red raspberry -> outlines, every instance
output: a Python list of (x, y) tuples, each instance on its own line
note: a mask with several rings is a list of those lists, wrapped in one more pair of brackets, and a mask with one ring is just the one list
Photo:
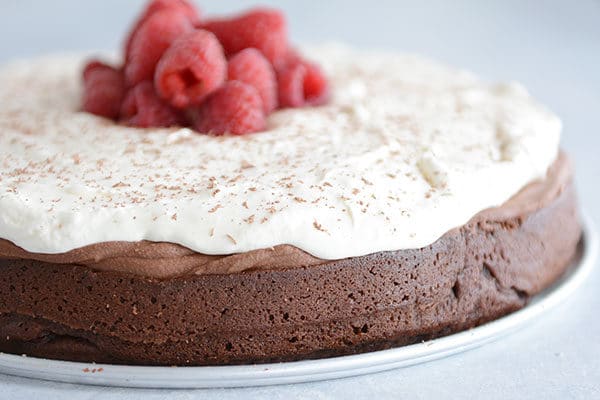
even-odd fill
[(276, 69), (280, 69), (284, 67), (288, 67), (303, 62), (303, 59), (301, 55), (297, 50), (293, 48), (289, 48), (286, 53), (285, 57), (282, 61), (281, 63), (276, 66)]
[(217, 19), (203, 23), (202, 27), (214, 33), (220, 41), (227, 55), (230, 56), (246, 48), (255, 48), (261, 51), (272, 64), (276, 65), (284, 59), (288, 48), (287, 37), (287, 24), (284, 15), (280, 12), (275, 10), (259, 8), (231, 19)]
[(195, 30), (178, 38), (164, 54), (157, 67), (154, 82), (160, 96), (171, 103), (174, 107), (184, 108), (194, 105), (199, 105), (206, 97), (217, 89), (225, 82), (227, 74), (227, 63), (221, 45), (213, 34), (204, 30)]
[(155, 92), (154, 88), (151, 82), (145, 81), (130, 89), (126, 96), (121, 109), (121, 120), (130, 126), (143, 127), (168, 127), (178, 125), (182, 125), (182, 118), (179, 113), (161, 100)]
[(301, 59), (294, 53), (290, 53), (288, 63), (277, 69), (278, 88), (279, 96), (279, 103), (282, 108), (289, 107), (317, 106), (325, 104), (329, 99), (329, 87), (328, 82), (320, 67), (313, 63)]
[(228, 79), (239, 81), (253, 86), (258, 92), (263, 102), (265, 114), (268, 114), (277, 108), (278, 98), (277, 85), (277, 81), (274, 69), (267, 59), (263, 55), (261, 52), (253, 48), (248, 48), (236, 54), (229, 60), (228, 69)]
[(84, 82), (94, 73), (94, 71), (101, 69), (116, 69), (103, 62), (96, 59), (91, 59), (93, 60), (88, 61), (83, 70), (82, 74)]
[(156, 66), (161, 57), (174, 40), (183, 34), (193, 30), (193, 26), (185, 14), (180, 11), (168, 10), (165, 10), (156, 12), (146, 19), (132, 38), (130, 51), (126, 56), (125, 74), (126, 82), (129, 86), (133, 86), (143, 81), (153, 79)]
[(191, 21), (195, 23), (199, 22), (200, 18), (199, 12), (195, 5), (191, 2), (187, 0), (151, 0), (147, 5), (140, 19), (147, 17), (158, 11), (169, 9), (174, 9), (176, 8), (181, 10), (189, 17)]
[(248, 133), (257, 132), (265, 129), (266, 125), (266, 118), (263, 109), (262, 101), (257, 91), (254, 87), (238, 81), (229, 81), (207, 99), (200, 109), (197, 118), (195, 125), (195, 129), (200, 132), (216, 135), (221, 135), (227, 133), (237, 135), (242, 135)]
[(304, 61), (303, 64), (307, 71), (304, 80), (304, 93), (306, 104), (312, 106), (317, 106), (325, 104), (329, 101), (330, 94), (328, 81), (322, 69), (315, 63)]
[(187, 16), (191, 23), (198, 24), (200, 20), (200, 14), (193, 4), (186, 0), (154, 0), (149, 2), (144, 11), (141, 13), (127, 37), (125, 44), (125, 55), (129, 54), (132, 39), (141, 26), (150, 16), (159, 11), (166, 10), (179, 10)]
[(97, 60), (93, 60), (87, 64), (83, 72), (84, 87), (83, 100), (83, 110), (96, 115), (112, 119), (117, 119), (125, 91), (124, 77), (122, 71), (116, 69)]

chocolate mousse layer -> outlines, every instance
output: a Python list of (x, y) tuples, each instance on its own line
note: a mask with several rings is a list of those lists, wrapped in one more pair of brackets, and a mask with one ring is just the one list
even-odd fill
[[(481, 212), (465, 225), (452, 230), (425, 248), (383, 252), (335, 261), (319, 260), (289, 245), (226, 257), (197, 255), (176, 245), (143, 243), (134, 244), (114, 243), (110, 247), (94, 247), (120, 256), (103, 257), (86, 251), (54, 256), (30, 254), (4, 240), (0, 245), (0, 351), (55, 359), (149, 365), (212, 365), (294, 360), (355, 353), (409, 344), (465, 330), (522, 308), (531, 297), (549, 286), (566, 271), (577, 254), (581, 228), (570, 166), (561, 154), (543, 182), (532, 183), (503, 206)], [(161, 257), (166, 264), (175, 264), (179, 257), (195, 258), (195, 264), (163, 268), (159, 274), (143, 266), (143, 260), (154, 258), (142, 248), (169, 251), (172, 257)]]

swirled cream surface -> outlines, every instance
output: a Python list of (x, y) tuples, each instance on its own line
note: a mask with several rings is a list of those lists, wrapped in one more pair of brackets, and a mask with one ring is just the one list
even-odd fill
[(288, 243), (321, 259), (337, 259), (389, 250), (416, 248), (431, 244), (450, 229), (462, 225), (481, 210), (502, 204), (529, 183), (543, 178), (558, 154), (561, 125), (560, 120), (530, 97), (517, 83), (493, 84), (480, 81), (468, 73), (411, 55), (358, 51), (335, 44), (308, 49), (307, 53), (322, 65), (331, 80), (333, 98), (329, 106), (278, 111), (269, 117), (267, 131), (241, 137), (211, 137), (186, 129), (140, 129), (125, 127), (80, 111), (81, 75), (82, 57), (60, 56), (14, 63), (0, 69), (0, 237), (32, 253), (58, 254), (96, 243), (145, 240), (179, 244), (197, 252), (212, 255), (234, 254)]

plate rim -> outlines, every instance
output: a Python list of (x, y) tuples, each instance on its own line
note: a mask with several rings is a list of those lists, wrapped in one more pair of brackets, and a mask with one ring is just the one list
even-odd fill
[(116, 365), (87, 363), (46, 359), (0, 353), (0, 374), (67, 383), (102, 386), (141, 388), (224, 388), (266, 386), (284, 384), (313, 382), (361, 375), (405, 367), (442, 358), (478, 347), (506, 336), (558, 305), (571, 296), (593, 270), (599, 249), (599, 237), (593, 222), (588, 214), (581, 212), (583, 247), (581, 257), (573, 268), (548, 289), (533, 297), (532, 301), (522, 309), (477, 327), (450, 335), (411, 345), (372, 352), (321, 359), (276, 363), (226, 366), (185, 366), (181, 367)]

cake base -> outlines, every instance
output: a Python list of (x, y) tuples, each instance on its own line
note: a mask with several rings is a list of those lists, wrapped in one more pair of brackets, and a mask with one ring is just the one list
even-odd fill
[(593, 269), (598, 252), (598, 234), (590, 220), (583, 218), (584, 230), (576, 258), (563, 276), (547, 289), (534, 297), (523, 309), (473, 329), (433, 340), (385, 350), (323, 359), (276, 363), (221, 366), (189, 366), (183, 367), (161, 366), (134, 366), (60, 361), (0, 353), (0, 373), (37, 379), (92, 385), (145, 388), (170, 388), (187, 389), (262, 386), (311, 382), (357, 376), (425, 363), (470, 350), (528, 327), (540, 316), (550, 312), (570, 298), (585, 281)]
[(421, 249), (384, 252), (311, 266), (269, 271), (249, 271), (235, 274), (186, 276), (162, 280), (112, 272), (98, 272), (82, 266), (52, 264), (29, 260), (0, 260), (0, 351), (54, 359), (137, 365), (215, 365), (285, 361), (342, 355), (377, 350), (419, 342), (471, 328), (522, 308), (530, 298), (550, 285), (563, 274), (576, 252), (581, 233), (574, 188), (570, 183), (550, 204), (528, 213), (503, 219), (489, 219), (479, 215), (463, 227), (450, 231), (433, 244)]

